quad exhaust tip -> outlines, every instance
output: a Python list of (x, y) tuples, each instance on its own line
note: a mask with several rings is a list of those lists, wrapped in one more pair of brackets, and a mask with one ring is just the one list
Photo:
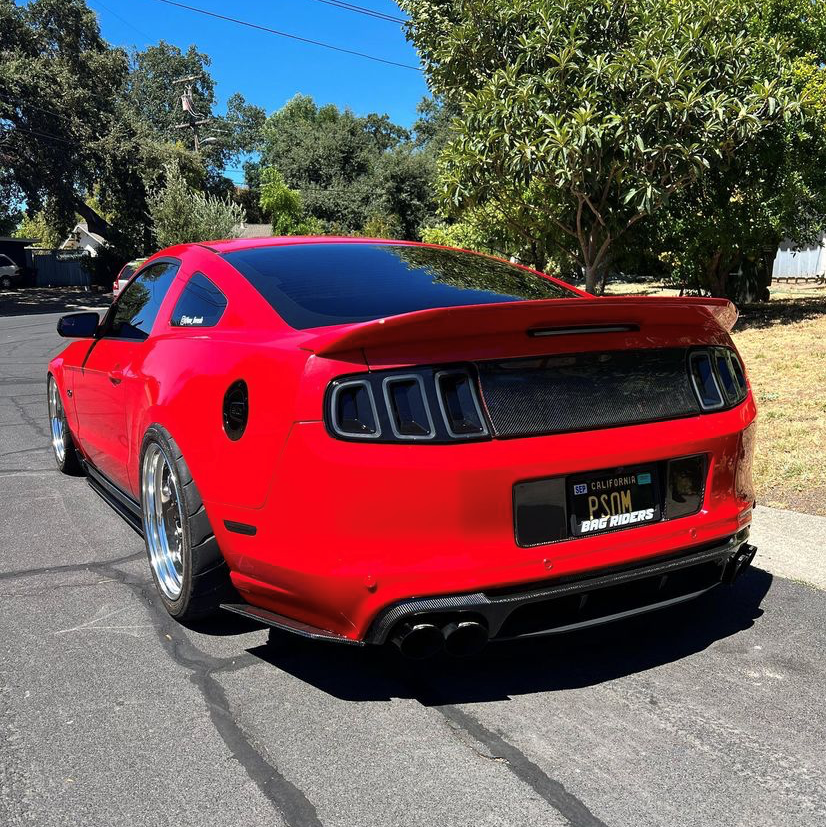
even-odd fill
[(489, 635), (487, 627), (478, 621), (457, 619), (447, 623), (441, 628), (431, 622), (404, 622), (396, 629), (391, 640), (405, 657), (412, 659), (423, 659), (435, 656), (444, 650), (449, 654), (455, 656), (469, 656), (479, 653), (488, 642)]
[(431, 623), (402, 623), (392, 637), (392, 641), (404, 656), (411, 659), (424, 659), (434, 656), (444, 649), (445, 641), (441, 631), (437, 626)]
[(723, 582), (729, 584), (733, 583), (751, 564), (757, 551), (756, 547), (745, 542), (738, 550), (738, 551), (729, 561), (723, 574)]
[(466, 620), (451, 622), (445, 625), (442, 630), (445, 642), (445, 648), (448, 653), (455, 656), (468, 656), (478, 654), (487, 644), (489, 635), (488, 630), (484, 625), (476, 621)]

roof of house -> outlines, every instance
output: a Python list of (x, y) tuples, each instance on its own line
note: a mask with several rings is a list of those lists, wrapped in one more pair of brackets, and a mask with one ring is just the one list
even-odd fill
[(244, 224), (238, 237), (243, 239), (258, 238), (264, 238), (272, 236), (272, 228), (270, 224)]
[(82, 234), (90, 238), (100, 246), (106, 245), (107, 243), (105, 238), (99, 234), (89, 231), (87, 222), (78, 222), (70, 233), (68, 237), (64, 240), (60, 246), (61, 249), (65, 249), (66, 245), (70, 243), (76, 234)]

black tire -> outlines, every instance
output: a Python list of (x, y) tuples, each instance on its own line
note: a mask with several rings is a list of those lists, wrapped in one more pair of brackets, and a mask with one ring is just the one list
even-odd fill
[[(166, 429), (154, 424), (146, 432), (142, 445), (140, 461), (141, 500), (146, 548), (153, 578), (160, 597), (168, 613), (179, 621), (187, 622), (203, 618), (215, 613), (222, 602), (236, 602), (240, 600), (231, 583), (228, 568), (213, 532), (200, 494), (178, 445)], [(180, 496), (177, 500), (179, 506), (181, 537), (181, 552), (180, 593), (176, 596), (163, 586), (152, 560), (147, 511), (148, 505), (144, 503), (145, 479), (148, 472), (146, 460), (148, 450), (157, 456), (157, 449), (152, 446), (158, 446), (163, 453)]]
[(84, 472), (83, 467), (66, 419), (58, 386), (53, 376), (49, 374), (47, 381), (47, 403), (49, 414), (49, 430), (54, 458), (59, 471), (69, 476), (82, 476)]
[(12, 288), (13, 284), (12, 277), (5, 275), (0, 278), (0, 288), (7, 290)]

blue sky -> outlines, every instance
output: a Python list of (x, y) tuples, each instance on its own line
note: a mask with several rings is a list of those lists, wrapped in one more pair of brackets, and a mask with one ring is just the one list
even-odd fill
[[(211, 72), (216, 80), (219, 111), (231, 94), (239, 90), (249, 102), (262, 106), (270, 114), (297, 93), (309, 94), (319, 102), (351, 107), (358, 115), (370, 112), (387, 113), (392, 120), (408, 127), (416, 118), (416, 103), (428, 92), (421, 72), (376, 63), (365, 59), (298, 42), (170, 6), (154, 0), (86, 0), (97, 13), (104, 37), (112, 44), (141, 48), (162, 38), (184, 49), (192, 43), (212, 58)], [(301, 36), (418, 67), (418, 58), (399, 25), (311, 0), (180, 0), (186, 4)], [(355, 4), (397, 17), (404, 16), (393, 0), (353, 0)]]

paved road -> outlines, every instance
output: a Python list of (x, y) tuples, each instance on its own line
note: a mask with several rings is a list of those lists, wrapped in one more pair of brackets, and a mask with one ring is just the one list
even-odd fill
[(717, 590), (690, 605), (595, 632), (494, 648), (478, 660), (409, 666), (390, 654), (282, 640), (267, 648), (265, 631), (224, 618), (222, 626), (188, 631), (168, 619), (152, 592), (142, 543), (81, 480), (55, 473), (47, 446), (44, 371), (47, 358), (60, 348), (51, 314), (0, 319), (0, 825), (323, 825), (327, 827), (538, 825), (637, 827), (644, 825), (823, 825), (826, 821), (826, 716), (826, 593), (756, 568), (730, 590)]

